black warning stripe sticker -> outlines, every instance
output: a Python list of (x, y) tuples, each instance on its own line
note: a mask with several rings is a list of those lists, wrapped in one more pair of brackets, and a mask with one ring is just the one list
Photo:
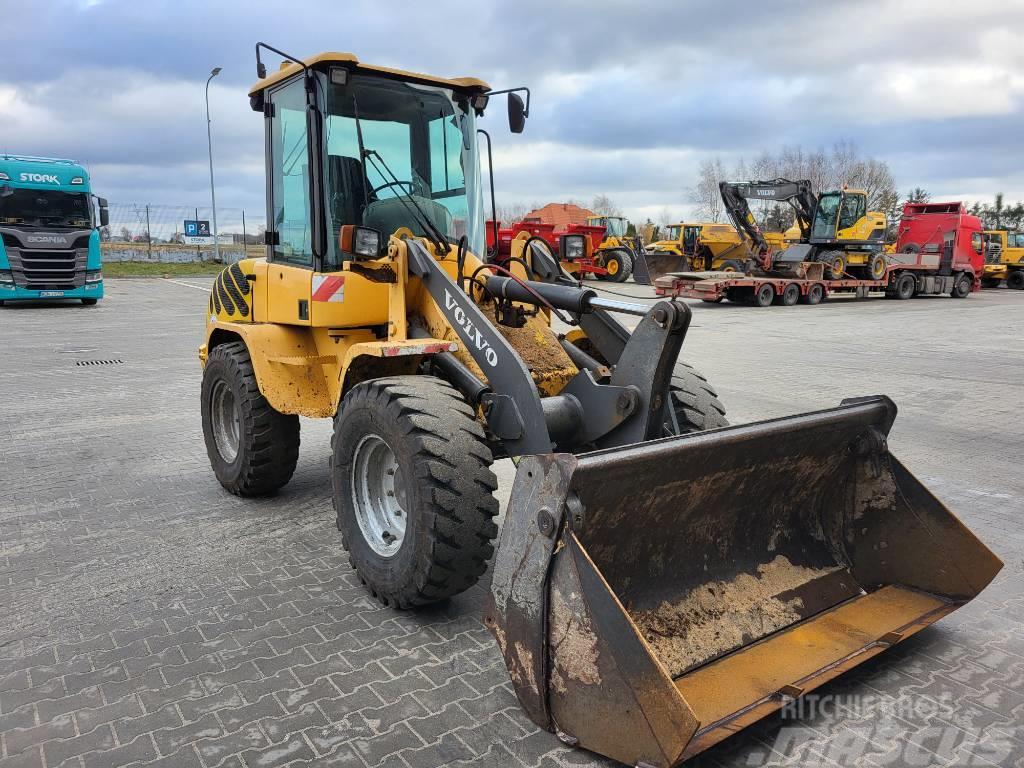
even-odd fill
[(233, 278), (235, 283), (242, 295), (248, 295), (250, 292), (250, 288), (249, 283), (238, 262), (230, 266), (230, 273)]
[(247, 317), (249, 313), (249, 307), (231, 276), (229, 269), (221, 273), (220, 278), (224, 287), (228, 293), (239, 314), (243, 317)]
[(222, 309), (218, 294), (217, 287), (217, 282), (215, 281), (213, 289), (211, 292), (211, 297), (213, 301), (214, 306), (218, 315), (222, 313)]
[(211, 295), (209, 301), (209, 311), (212, 315), (214, 311), (213, 293), (211, 290)]
[(230, 315), (235, 314), (236, 310), (233, 302), (224, 285), (223, 277), (223, 273), (220, 274), (216, 280), (215, 285), (216, 291), (222, 305), (226, 313)]

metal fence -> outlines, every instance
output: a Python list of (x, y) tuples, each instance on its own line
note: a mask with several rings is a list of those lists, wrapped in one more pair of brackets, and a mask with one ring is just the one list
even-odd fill
[[(171, 263), (213, 261), (215, 250), (213, 243), (201, 245), (189, 245), (184, 242), (184, 220), (208, 220), (212, 223), (212, 209), (208, 206), (160, 205), (141, 203), (113, 203), (109, 204), (110, 224), (100, 230), (103, 256), (106, 261), (141, 261)], [(263, 237), (266, 226), (265, 212), (217, 206), (218, 243), (222, 261), (232, 262), (249, 255), (263, 255)]]

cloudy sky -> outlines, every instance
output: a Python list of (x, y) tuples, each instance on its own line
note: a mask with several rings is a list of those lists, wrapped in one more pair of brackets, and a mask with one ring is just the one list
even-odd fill
[(0, 73), (0, 151), (72, 157), (89, 163), (96, 191), (114, 202), (203, 205), (209, 197), (203, 87), (212, 66), (224, 68), (210, 90), (218, 205), (263, 211), (263, 120), (249, 110), (245, 91), (255, 78), (253, 44), (260, 39), (302, 57), (323, 50), (349, 50), (366, 61), (449, 76), (477, 75), (497, 88), (529, 84), (534, 104), (525, 134), (509, 135), (500, 105), (482, 121), (496, 139), (496, 181), (500, 202), (524, 204), (607, 194), (635, 218), (688, 212), (687, 193), (701, 159), (720, 156), (726, 165), (792, 144), (815, 150), (845, 139), (890, 164), (901, 190), (922, 186), (939, 199), (989, 199), (1000, 190), (1011, 200), (1024, 199), (1024, 44), (1024, 3), (975, 0), (968, 4), (930, 0), (817, 2), (690, 0), (462, 2), (392, 2), (388, 0), (293, 0), (266, 4), (248, 0), (0, 0), (5, 37)]

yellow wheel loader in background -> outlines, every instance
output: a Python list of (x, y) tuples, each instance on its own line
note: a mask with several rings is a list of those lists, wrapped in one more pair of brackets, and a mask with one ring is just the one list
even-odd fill
[[(301, 60), (259, 43), (288, 61), (269, 76), (261, 63), (249, 99), (266, 126), (268, 224), (266, 258), (242, 260), (219, 274), (208, 306), (201, 397), (204, 438), (216, 477), (227, 490), (245, 496), (272, 493), (289, 481), (299, 453), (299, 416), (333, 418), (331, 489), (342, 541), (357, 574), (384, 604), (407, 609), (446, 598), (470, 587), (485, 573), (496, 531), (494, 457), (520, 457), (511, 500), (495, 557), (485, 622), (496, 638), (520, 701), (533, 720), (566, 741), (633, 765), (671, 766), (700, 751), (942, 617), (980, 592), (1002, 565), (886, 448), (896, 408), (883, 396), (861, 398), (818, 412), (730, 428), (712, 387), (677, 359), (692, 316), (685, 304), (663, 300), (650, 307), (603, 299), (567, 275), (544, 243), (516, 241), (507, 268), (485, 262), (483, 201), (476, 122), (496, 93), (476, 78), (446, 79), (365, 64), (350, 54), (328, 53)], [(521, 131), (527, 109), (516, 91), (508, 92), (510, 128)], [(634, 315), (632, 332), (616, 317)]]
[[(665, 238), (648, 244), (643, 250), (648, 269), (654, 279), (671, 272), (698, 271), (745, 272), (749, 261), (754, 257), (749, 239), (740, 235), (733, 224), (706, 222), (702, 223), (681, 223), (667, 226)], [(789, 238), (799, 238), (799, 230), (785, 234), (776, 232), (763, 232), (764, 237), (773, 252), (782, 249)]]
[(597, 265), (607, 270), (607, 274), (602, 278), (614, 282), (625, 282), (633, 272), (637, 258), (637, 238), (626, 235), (630, 222), (623, 216), (596, 216), (587, 218), (587, 226), (605, 228), (605, 235), (598, 247), (594, 252), (594, 260)]
[(982, 280), (982, 288), (996, 288), (1004, 281), (1009, 289), (1024, 290), (1024, 233), (1001, 230), (991, 230), (983, 232), (986, 260)]

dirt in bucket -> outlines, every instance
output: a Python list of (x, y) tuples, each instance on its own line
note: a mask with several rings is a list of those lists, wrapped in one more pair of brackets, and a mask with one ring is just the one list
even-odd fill
[(655, 610), (631, 611), (631, 617), (658, 658), (673, 678), (707, 661), (788, 626), (801, 618), (802, 601), (799, 597), (785, 600), (776, 597), (843, 568), (838, 566), (815, 569), (795, 565), (780, 554), (772, 561), (759, 566), (756, 573), (744, 573), (729, 581), (712, 581), (690, 591), (680, 600), (672, 603), (664, 602)]

